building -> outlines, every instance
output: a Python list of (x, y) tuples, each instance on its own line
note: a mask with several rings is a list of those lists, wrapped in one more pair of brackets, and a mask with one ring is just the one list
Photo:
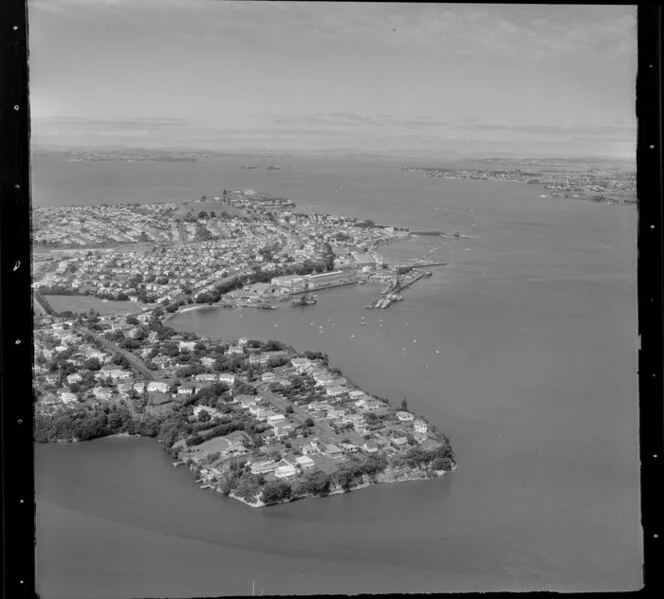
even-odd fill
[(307, 284), (309, 290), (315, 290), (335, 286), (355, 283), (357, 279), (356, 273), (352, 271), (334, 271), (330, 272), (307, 276)]
[(333, 459), (339, 459), (344, 457), (344, 453), (342, 449), (337, 446), (333, 444), (327, 444), (325, 447), (325, 454), (329, 457)]
[(286, 293), (296, 293), (305, 291), (307, 288), (307, 282), (304, 277), (296, 275), (290, 275), (288, 276), (276, 277), (271, 280), (271, 284)]
[(228, 373), (222, 373), (218, 375), (218, 381), (221, 382), (228, 384), (229, 386), (233, 386), (234, 385), (236, 380), (236, 376), (234, 374)]
[(297, 474), (297, 470), (296, 467), (288, 463), (280, 465), (276, 468), (274, 472), (276, 477), (279, 479), (291, 478)]
[(276, 424), (285, 422), (286, 418), (283, 414), (274, 414), (276, 415), (268, 416), (267, 420), (269, 424), (273, 426)]
[(70, 392), (60, 392), (59, 397), (62, 403), (66, 404), (75, 403), (77, 402), (77, 398), (75, 394)]
[(148, 382), (147, 391), (150, 392), (157, 392), (166, 393), (169, 387), (167, 383), (155, 381)]
[(326, 395), (329, 396), (334, 397), (339, 396), (345, 393), (348, 390), (344, 387), (340, 386), (332, 386), (326, 388)]
[(270, 472), (274, 472), (278, 467), (278, 463), (270, 460), (265, 461), (253, 462), (251, 465), (251, 470), (252, 474), (266, 474)]
[(204, 381), (213, 382), (218, 380), (218, 375), (214, 373), (202, 373), (194, 376), (194, 379), (198, 381)]
[(80, 382), (82, 379), (81, 375), (78, 373), (74, 373), (67, 376), (67, 381), (71, 386), (71, 384)]
[(295, 461), (298, 466), (305, 472), (310, 470), (315, 467), (315, 463), (312, 459), (305, 455), (303, 456), (297, 457)]
[(423, 434), (427, 434), (428, 432), (428, 424), (423, 420), (416, 420), (414, 423), (414, 428), (417, 433)]
[(409, 422), (414, 420), (415, 418), (413, 414), (405, 411), (400, 411), (396, 413), (398, 420), (405, 422)]

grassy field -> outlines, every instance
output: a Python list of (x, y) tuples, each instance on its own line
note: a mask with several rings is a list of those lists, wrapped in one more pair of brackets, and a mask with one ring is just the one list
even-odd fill
[(91, 308), (99, 314), (127, 314), (139, 312), (144, 305), (139, 303), (128, 301), (111, 301), (105, 302), (101, 299), (89, 296), (60, 296), (46, 295), (45, 298), (56, 312), (70, 311), (74, 313), (88, 313)]

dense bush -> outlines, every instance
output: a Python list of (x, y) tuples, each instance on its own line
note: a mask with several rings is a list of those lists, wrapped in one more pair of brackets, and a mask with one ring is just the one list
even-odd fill
[(275, 482), (266, 483), (262, 488), (261, 500), (266, 504), (270, 505), (291, 499), (292, 492), (291, 485), (285, 481), (277, 481)]

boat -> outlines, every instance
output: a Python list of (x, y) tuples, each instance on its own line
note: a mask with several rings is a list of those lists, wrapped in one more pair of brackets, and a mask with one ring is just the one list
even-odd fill
[(301, 297), (295, 298), (291, 300), (291, 305), (302, 306), (313, 305), (317, 303), (317, 295), (302, 295)]
[(271, 310), (278, 310), (278, 307), (268, 303), (257, 303), (256, 306), (258, 309)]

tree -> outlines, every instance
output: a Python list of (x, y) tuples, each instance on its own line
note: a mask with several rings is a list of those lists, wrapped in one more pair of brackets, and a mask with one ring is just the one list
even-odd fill
[(83, 364), (83, 367), (89, 370), (96, 371), (100, 370), (101, 366), (99, 359), (95, 357), (91, 357), (91, 358), (86, 359)]
[(294, 412), (294, 409), (292, 405), (288, 405), (285, 410), (286, 413), (291, 414)]
[(355, 472), (348, 468), (341, 468), (336, 474), (336, 480), (341, 487), (345, 491), (349, 491), (352, 486), (355, 479)]
[(309, 427), (313, 427), (314, 425), (315, 424), (313, 419), (311, 418), (307, 418), (305, 421), (305, 425)]
[(321, 495), (323, 496), (329, 494), (330, 476), (321, 470), (308, 473), (304, 478), (306, 486), (309, 493)]
[(292, 489), (290, 484), (285, 481), (267, 482), (262, 488), (262, 495), (261, 497), (263, 502), (268, 505), (272, 505), (290, 499), (292, 494)]
[(209, 412), (206, 410), (201, 410), (198, 415), (198, 418), (199, 422), (208, 422), (211, 420), (211, 416)]
[(400, 405), (401, 410), (404, 411), (408, 411), (408, 402), (406, 398), (404, 397)]
[(207, 219), (208, 217), (208, 215), (206, 211), (202, 211), (198, 214), (198, 218), (201, 219)]

